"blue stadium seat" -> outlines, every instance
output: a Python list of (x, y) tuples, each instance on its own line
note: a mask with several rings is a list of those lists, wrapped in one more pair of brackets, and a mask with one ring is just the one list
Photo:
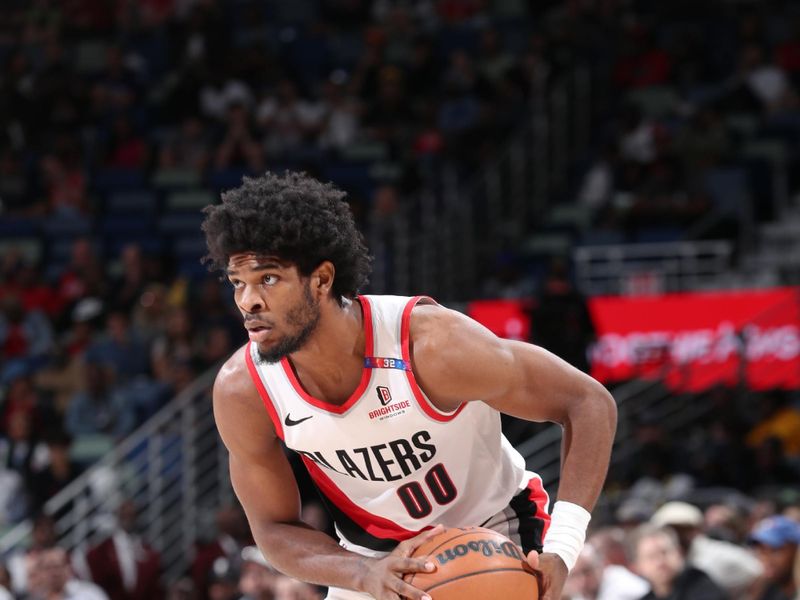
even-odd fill
[(350, 163), (340, 163), (323, 166), (321, 179), (325, 181), (330, 181), (348, 192), (354, 193), (358, 193), (366, 197), (370, 197), (374, 186), (374, 183), (370, 175), (369, 166), (364, 164)]
[(157, 196), (152, 190), (132, 190), (130, 191), (123, 191), (113, 192), (108, 195), (105, 204), (106, 211), (111, 214), (146, 213), (156, 213), (158, 206), (158, 201)]
[(183, 233), (194, 233), (200, 230), (200, 226), (205, 215), (199, 212), (183, 213), (169, 213), (165, 214), (159, 219), (158, 228), (161, 233), (167, 235), (175, 235)]
[(48, 238), (63, 238), (67, 237), (72, 238), (87, 235), (91, 232), (91, 224), (89, 220), (82, 217), (76, 216), (69, 217), (61, 215), (62, 216), (54, 216), (50, 217), (42, 223), (42, 230)]
[(107, 169), (96, 172), (92, 178), (92, 184), (95, 189), (102, 192), (111, 192), (117, 190), (122, 190), (141, 189), (146, 187), (146, 180), (143, 172), (135, 169)]
[(750, 196), (749, 182), (746, 170), (741, 168), (719, 168), (710, 170), (707, 174), (704, 181), (706, 191), (711, 198), (716, 211), (723, 215), (745, 215), (749, 208)]
[(180, 260), (187, 259), (198, 259), (207, 253), (207, 248), (204, 236), (198, 231), (198, 235), (187, 235), (176, 239), (173, 245), (173, 252), (176, 258)]
[(244, 176), (250, 174), (249, 170), (244, 168), (229, 168), (231, 169), (216, 170), (211, 172), (208, 177), (208, 182), (211, 187), (217, 190), (225, 190), (236, 187), (240, 185)]
[(102, 234), (109, 236), (113, 236), (123, 234), (133, 234), (146, 235), (152, 231), (153, 222), (148, 216), (128, 215), (108, 215), (101, 221), (99, 229)]

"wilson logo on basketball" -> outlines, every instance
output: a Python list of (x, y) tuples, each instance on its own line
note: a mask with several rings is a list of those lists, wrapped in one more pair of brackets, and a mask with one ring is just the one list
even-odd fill
[(388, 387), (382, 386), (377, 386), (376, 391), (380, 402), (382, 406), (386, 406), (388, 404), (392, 401), (392, 397), (390, 391)]
[(526, 559), (517, 545), (512, 542), (505, 542), (499, 545), (496, 541), (490, 540), (472, 540), (467, 543), (459, 544), (436, 555), (436, 559), (440, 565), (442, 565), (473, 552), (480, 553), (488, 557), (496, 555), (504, 555), (510, 558), (524, 560)]

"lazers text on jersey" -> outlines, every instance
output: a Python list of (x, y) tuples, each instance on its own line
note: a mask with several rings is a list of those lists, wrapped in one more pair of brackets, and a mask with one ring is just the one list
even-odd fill
[(427, 430), (415, 432), (409, 439), (401, 438), (376, 445), (347, 449), (338, 449), (326, 456), (320, 451), (296, 450), (302, 455), (324, 468), (331, 470), (340, 474), (368, 481), (397, 481), (420, 469), (436, 455), (436, 447), (429, 443), (432, 437)]

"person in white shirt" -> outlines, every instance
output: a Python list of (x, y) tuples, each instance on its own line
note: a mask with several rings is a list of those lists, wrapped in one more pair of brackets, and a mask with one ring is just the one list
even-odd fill
[(673, 501), (665, 504), (654, 513), (650, 523), (658, 527), (669, 526), (676, 531), (688, 564), (703, 571), (718, 585), (724, 589), (733, 597), (740, 597), (761, 575), (763, 570), (756, 556), (746, 548), (730, 543), (710, 538), (703, 534), (704, 517), (700, 509), (688, 503)]
[(29, 589), (27, 600), (109, 600), (107, 595), (98, 587), (91, 583), (73, 578), (67, 554), (64, 549), (56, 547), (30, 552), (26, 558)]

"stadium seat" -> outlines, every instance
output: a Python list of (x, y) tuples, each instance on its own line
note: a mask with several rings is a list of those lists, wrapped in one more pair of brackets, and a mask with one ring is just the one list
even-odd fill
[(35, 264), (41, 259), (43, 252), (43, 245), (41, 240), (35, 237), (26, 237), (10, 238), (3, 236), (0, 240), (0, 256), (7, 256), (12, 252), (19, 252), (22, 258), (28, 263)]
[(90, 234), (91, 224), (87, 219), (77, 216), (68, 217), (64, 216), (52, 216), (42, 223), (42, 230), (48, 238), (61, 238), (68, 237), (72, 238)]
[(148, 216), (130, 215), (109, 215), (104, 217), (100, 224), (100, 229), (101, 233), (107, 236), (114, 236), (122, 234), (138, 234), (145, 236), (152, 231), (152, 221)]
[(152, 183), (155, 187), (165, 189), (197, 187), (201, 184), (201, 176), (198, 172), (188, 169), (161, 169), (155, 173), (152, 179)]
[(538, 234), (528, 237), (522, 244), (522, 252), (526, 257), (547, 256), (567, 256), (572, 246), (572, 237), (566, 234), (554, 233), (548, 233), (544, 234)]
[(165, 207), (167, 211), (198, 211), (207, 206), (215, 203), (216, 196), (213, 192), (203, 189), (191, 189), (193, 190), (177, 191), (173, 192), (168, 195), (165, 201)]
[(113, 192), (109, 194), (106, 200), (105, 206), (107, 213), (114, 214), (143, 213), (155, 213), (158, 205), (156, 193), (148, 190), (138, 190), (136, 191), (129, 191)]
[(70, 450), (70, 457), (76, 462), (82, 465), (88, 465), (95, 462), (112, 451), (114, 447), (114, 442), (112, 437), (104, 434), (85, 434), (76, 437), (73, 441)]
[(187, 236), (183, 236), (175, 240), (173, 246), (174, 254), (179, 260), (186, 259), (198, 259), (207, 253), (207, 248), (205, 239), (198, 231), (198, 235)]
[(189, 213), (184, 212), (180, 213), (169, 213), (162, 216), (159, 221), (158, 226), (159, 231), (163, 234), (170, 235), (174, 235), (182, 233), (193, 233), (199, 231), (203, 218), (203, 214), (198, 211)]
[(720, 168), (710, 170), (705, 177), (705, 189), (711, 198), (717, 212), (723, 215), (745, 216), (749, 210), (750, 192), (747, 173), (743, 168)]
[(95, 189), (101, 192), (110, 192), (118, 190), (122, 190), (141, 189), (146, 187), (146, 181), (143, 172), (135, 169), (107, 169), (96, 172), (92, 178), (92, 184)]

